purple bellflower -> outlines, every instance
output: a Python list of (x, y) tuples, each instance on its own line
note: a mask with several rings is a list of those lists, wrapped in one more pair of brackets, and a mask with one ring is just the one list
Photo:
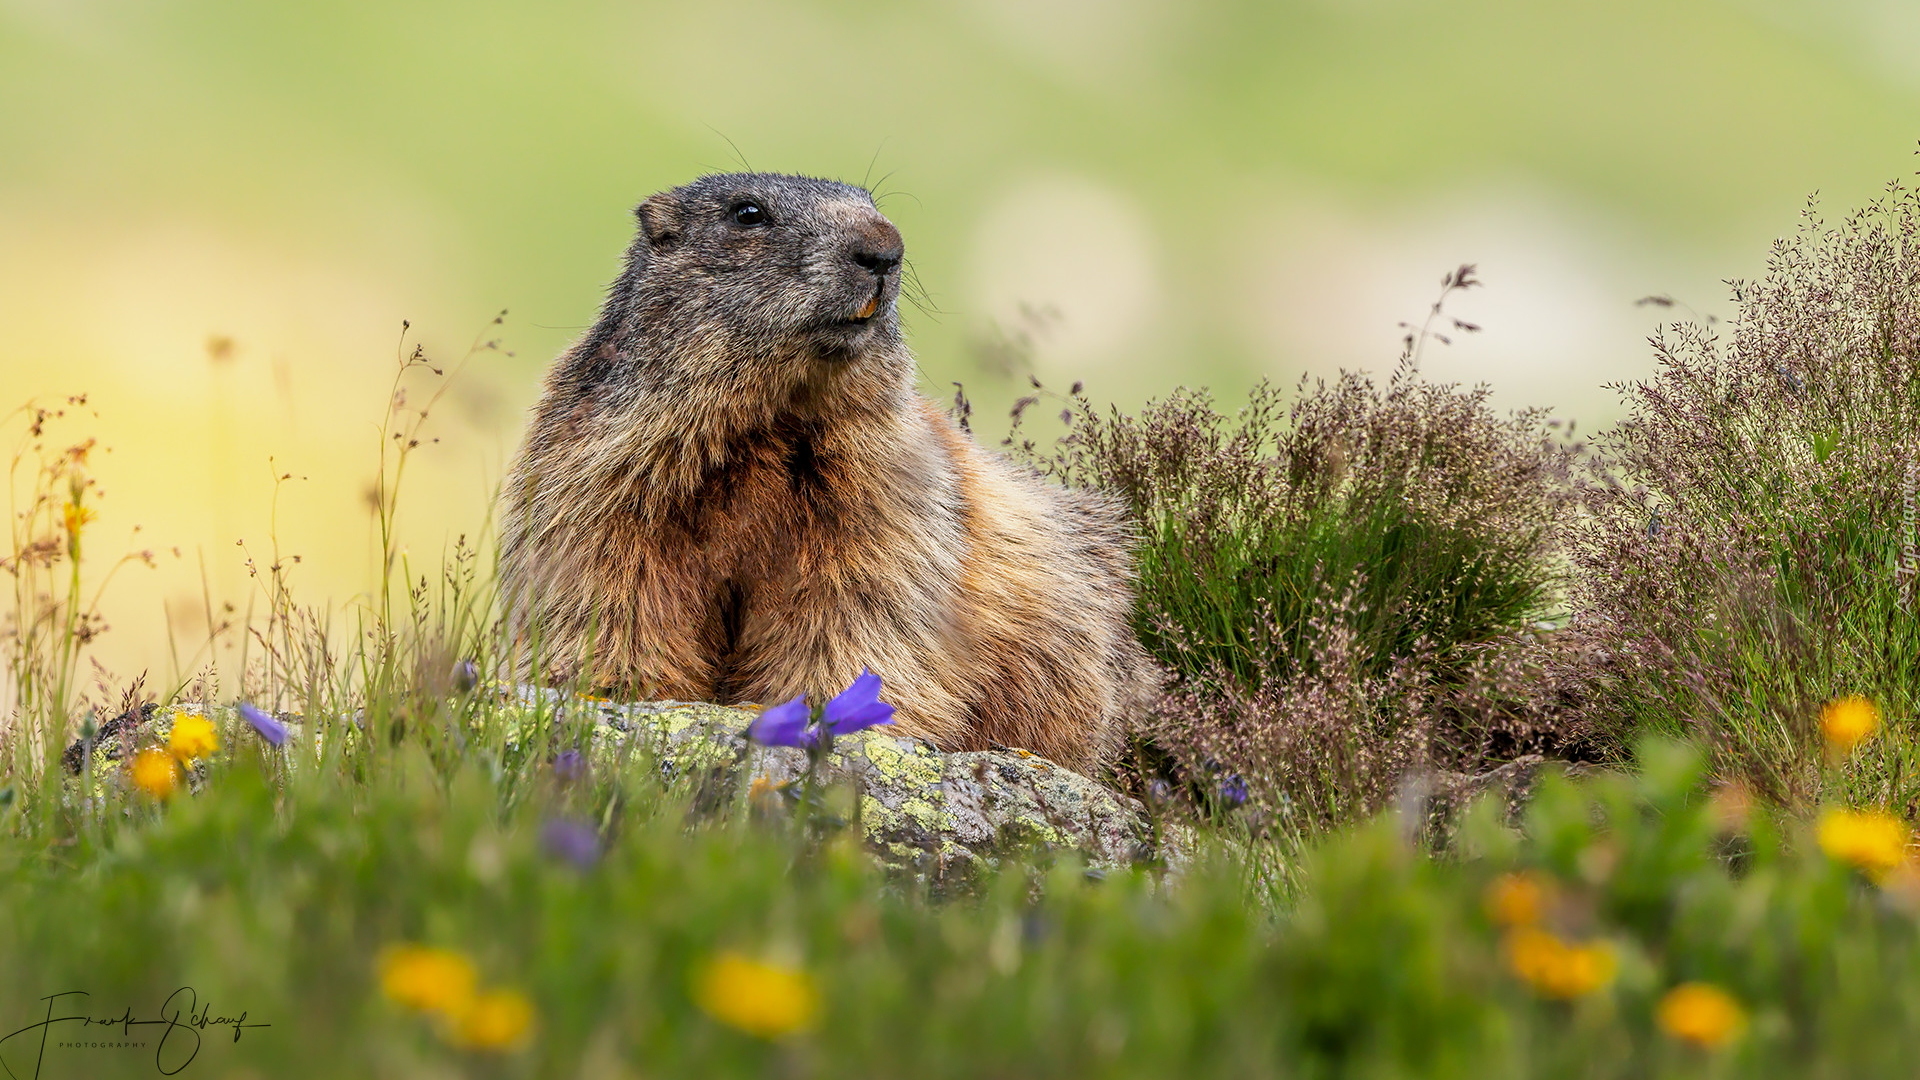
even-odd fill
[(592, 866), (600, 857), (600, 843), (597, 833), (590, 825), (569, 819), (552, 819), (544, 825), (541, 835), (541, 844), (546, 853), (555, 858), (563, 860), (583, 870)]
[(239, 714), (262, 738), (275, 747), (283, 746), (288, 735), (288, 728), (269, 713), (250, 704), (238, 703), (235, 708)]
[(851, 734), (871, 727), (893, 723), (894, 706), (878, 700), (882, 685), (881, 677), (863, 668), (862, 674), (844, 691), (829, 701), (824, 710), (823, 724), (835, 736)]
[(1219, 795), (1222, 802), (1229, 807), (1238, 807), (1247, 801), (1249, 793), (1245, 780), (1237, 774), (1230, 774), (1219, 783)]
[(563, 783), (570, 783), (581, 779), (587, 773), (587, 764), (584, 756), (578, 749), (566, 749), (557, 754), (552, 763), (552, 768), (557, 779)]
[(862, 674), (845, 690), (828, 702), (816, 717), (803, 695), (766, 709), (745, 729), (747, 738), (762, 745), (813, 749), (821, 742), (823, 733), (829, 738), (852, 734), (871, 727), (893, 723), (894, 706), (879, 701), (883, 680), (864, 668)]
[(817, 739), (817, 732), (809, 722), (810, 712), (803, 695), (766, 709), (750, 723), (745, 733), (750, 740), (768, 746), (811, 747)]

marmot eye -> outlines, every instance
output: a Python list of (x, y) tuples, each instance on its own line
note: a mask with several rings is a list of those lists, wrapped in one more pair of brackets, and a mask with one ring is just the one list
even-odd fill
[(764, 209), (757, 204), (749, 201), (743, 201), (733, 205), (730, 212), (735, 222), (740, 225), (750, 227), (769, 225), (770, 220)]

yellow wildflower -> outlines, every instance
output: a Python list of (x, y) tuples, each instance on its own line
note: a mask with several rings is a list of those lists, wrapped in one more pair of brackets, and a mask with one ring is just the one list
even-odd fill
[(1878, 707), (1868, 698), (1857, 695), (1849, 695), (1829, 701), (1822, 709), (1820, 727), (1830, 752), (1837, 756), (1843, 756), (1874, 734), (1880, 724), (1881, 717)]
[(68, 502), (63, 506), (62, 517), (66, 531), (70, 534), (78, 534), (84, 526), (95, 518), (95, 512), (75, 502)]
[(731, 950), (712, 958), (697, 975), (693, 986), (695, 1002), (713, 1018), (761, 1038), (773, 1038), (812, 1028), (818, 1017), (821, 1001), (812, 980), (804, 971), (781, 965), (754, 960)]
[(1511, 927), (1537, 924), (1543, 916), (1551, 882), (1537, 871), (1520, 871), (1503, 874), (1490, 883), (1484, 895), (1484, 907), (1489, 918), (1498, 925)]
[(140, 790), (155, 799), (165, 799), (173, 793), (179, 781), (179, 769), (173, 758), (168, 754), (156, 749), (146, 749), (139, 752), (133, 760), (130, 771), (132, 783)]
[(1822, 814), (1818, 826), (1818, 844), (1831, 858), (1853, 865), (1877, 881), (1904, 861), (1909, 837), (1907, 826), (1900, 819), (1880, 811), (1855, 811), (1834, 808)]
[(447, 949), (402, 943), (383, 950), (378, 962), (380, 984), (385, 996), (403, 1006), (424, 1012), (433, 1012), (455, 1020), (465, 1015), (476, 998), (477, 973), (471, 961), (460, 953)]
[(1612, 981), (1617, 966), (1613, 949), (1606, 942), (1596, 941), (1574, 946), (1551, 933), (1534, 927), (1520, 927), (1507, 934), (1505, 945), (1509, 968), (1542, 996), (1560, 999), (1573, 999), (1601, 989)]
[(1745, 1025), (1745, 1013), (1737, 1001), (1720, 988), (1707, 983), (1691, 982), (1676, 986), (1663, 997), (1656, 1009), (1656, 1020), (1661, 1029), (1672, 1036), (1710, 1049), (1722, 1046), (1738, 1035)]
[(766, 774), (755, 778), (749, 787), (749, 804), (753, 811), (760, 814), (769, 814), (778, 810), (782, 804), (781, 794), (789, 785), (785, 782), (774, 783)]
[(182, 763), (209, 756), (218, 749), (218, 738), (213, 724), (205, 716), (189, 713), (182, 713), (177, 715), (169, 734), (168, 743), (169, 749)]
[(495, 989), (480, 993), (453, 1021), (452, 1042), (465, 1048), (492, 1051), (505, 1051), (524, 1045), (530, 1036), (535, 1016), (533, 1005), (524, 993), (511, 989)]

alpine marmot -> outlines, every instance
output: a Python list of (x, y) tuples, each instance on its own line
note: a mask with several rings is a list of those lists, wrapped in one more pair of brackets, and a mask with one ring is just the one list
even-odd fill
[(864, 189), (826, 180), (754, 173), (710, 176), (644, 200), (637, 235), (594, 327), (554, 363), (503, 492), (501, 571), (508, 617), (542, 677), (655, 698), (765, 703), (837, 691), (867, 667), (882, 677), (900, 729), (948, 750), (1022, 747), (1082, 772), (1097, 770), (1154, 687), (1153, 666), (1132, 633), (1128, 535), (1118, 509), (1100, 496), (1057, 486), (979, 446), (913, 387), (917, 372), (897, 319), (903, 239)]

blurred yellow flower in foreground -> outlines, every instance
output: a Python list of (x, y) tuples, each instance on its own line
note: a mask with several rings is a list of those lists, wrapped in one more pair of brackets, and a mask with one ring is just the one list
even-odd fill
[(1656, 1009), (1656, 1020), (1661, 1029), (1672, 1036), (1708, 1048), (1717, 1048), (1732, 1040), (1745, 1026), (1745, 1012), (1730, 994), (1711, 984), (1691, 982), (1676, 986), (1663, 997)]
[(95, 518), (95, 512), (75, 502), (69, 502), (63, 505), (62, 518), (66, 531), (70, 534), (78, 534), (84, 526)]
[(377, 961), (382, 992), (396, 1003), (419, 1011), (438, 1013), (456, 1021), (466, 1013), (476, 998), (477, 972), (469, 958), (453, 950), (404, 943), (384, 949)]
[(753, 810), (765, 814), (776, 810), (782, 805), (781, 793), (787, 786), (786, 782), (775, 783), (767, 775), (760, 775), (752, 781), (749, 790), (749, 804)]
[(156, 749), (147, 749), (139, 752), (133, 760), (130, 771), (132, 783), (140, 790), (157, 800), (169, 797), (176, 788), (179, 777), (178, 766), (169, 754)]
[(1837, 755), (1844, 755), (1850, 752), (1859, 744), (1874, 734), (1880, 724), (1880, 710), (1870, 699), (1857, 695), (1849, 695), (1829, 701), (1822, 709), (1820, 727), (1829, 749)]
[(511, 989), (494, 989), (479, 994), (453, 1022), (453, 1042), (469, 1049), (496, 1051), (509, 1050), (525, 1044), (531, 1033), (535, 1016), (532, 1002), (521, 992)]
[(712, 1017), (738, 1029), (763, 1038), (772, 1038), (812, 1028), (817, 1019), (821, 1001), (811, 978), (802, 970), (759, 961), (729, 950), (714, 957), (697, 974), (693, 988), (695, 1002)]
[(1561, 999), (1570, 999), (1586, 995), (1604, 987), (1612, 981), (1617, 965), (1612, 946), (1598, 940), (1577, 946), (1564, 941), (1552, 933), (1533, 927), (1521, 927), (1510, 932), (1504, 941), (1509, 968), (1541, 995)]
[(1902, 820), (1883, 812), (1832, 809), (1822, 814), (1818, 826), (1818, 845), (1832, 858), (1852, 865), (1878, 880), (1904, 861), (1910, 831)]
[(218, 738), (213, 724), (206, 717), (195, 714), (183, 713), (177, 716), (169, 733), (168, 746), (174, 756), (185, 762), (209, 756), (218, 749)]
[(1484, 895), (1484, 908), (1490, 919), (1499, 925), (1510, 927), (1537, 924), (1543, 918), (1551, 882), (1537, 871), (1519, 871), (1503, 874), (1490, 883)]
[(524, 1045), (531, 1036), (536, 1016), (533, 1004), (522, 992), (508, 988), (479, 990), (476, 967), (466, 955), (449, 949), (402, 943), (384, 949), (377, 962), (382, 992), (391, 1000), (408, 1008), (435, 1015), (442, 1021), (441, 1032), (453, 1044), (466, 1050), (507, 1051)]

